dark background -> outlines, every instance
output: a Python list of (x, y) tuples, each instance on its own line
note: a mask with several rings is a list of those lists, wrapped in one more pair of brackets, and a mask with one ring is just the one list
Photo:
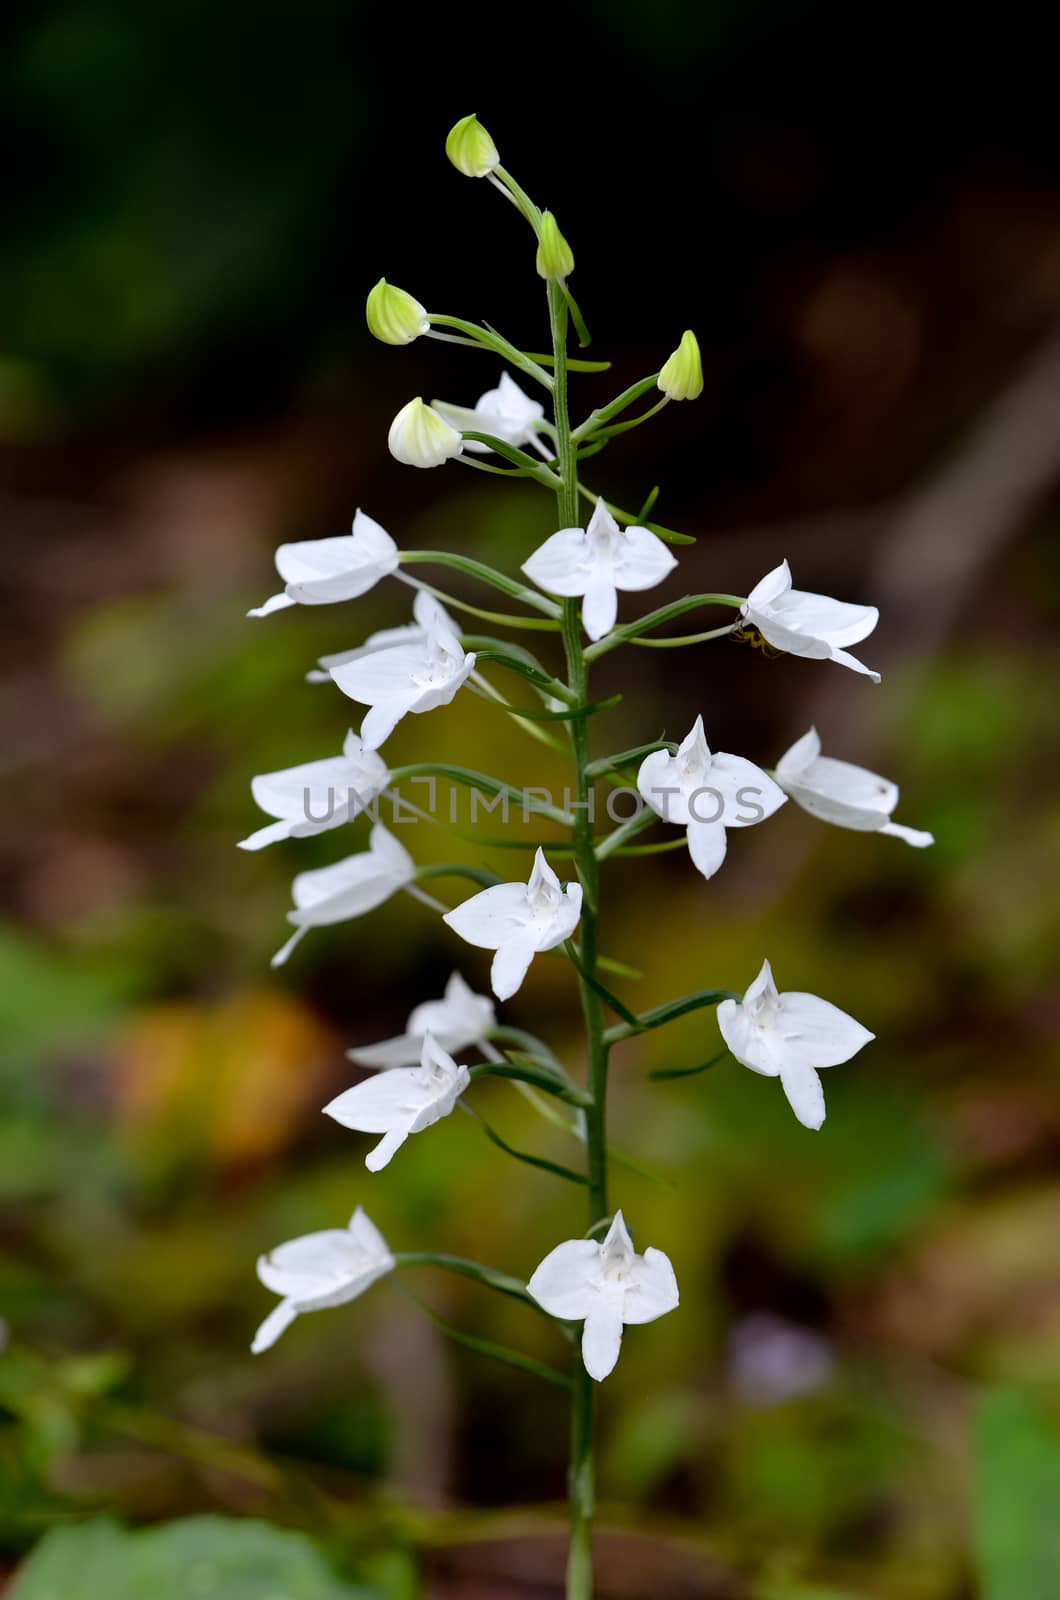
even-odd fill
[[(354, 1307), (302, 1321), (267, 1358), (246, 1354), (268, 1298), (252, 1277), (257, 1252), (366, 1206), (396, 1248), (454, 1249), (522, 1276), (572, 1225), (571, 1198), (487, 1145), (469, 1118), (452, 1118), (376, 1180), (317, 1108), (349, 1078), (342, 1047), (397, 1032), (413, 1003), (438, 993), (454, 961), (482, 989), (487, 967), (411, 904), (309, 938), (284, 973), (270, 974), (294, 870), (345, 854), (338, 834), (248, 858), (231, 845), (256, 825), (249, 776), (338, 749), (351, 707), (301, 681), (307, 665), (407, 612), (396, 584), (355, 604), (244, 621), (271, 589), (275, 543), (344, 531), (359, 503), (409, 548), (456, 548), (513, 570), (552, 528), (547, 499), (452, 467), (417, 475), (386, 455), (386, 426), (412, 394), (470, 403), (498, 377), (491, 360), (426, 341), (396, 352), (368, 338), (363, 297), (383, 273), (438, 311), (490, 321), (533, 350), (547, 337), (528, 233), (513, 209), (445, 162), (444, 133), (474, 108), (520, 181), (557, 215), (578, 260), (573, 285), (612, 374), (578, 380), (576, 411), (656, 368), (689, 325), (703, 346), (706, 389), (591, 465), (620, 504), (663, 486), (657, 516), (697, 536), (671, 587), (743, 591), (786, 554), (800, 586), (881, 604), (881, 627), (859, 650), (885, 682), (719, 644), (608, 657), (598, 683), (626, 700), (591, 730), (597, 751), (682, 732), (703, 709), (712, 743), (769, 764), (814, 720), (832, 753), (871, 764), (903, 784), (898, 819), (937, 834), (931, 853), (818, 825), (794, 808), (737, 839), (708, 889), (676, 854), (608, 871), (605, 944), (645, 973), (626, 998), (641, 1006), (708, 983), (743, 989), (767, 952), (783, 987), (812, 989), (851, 1009), (879, 1041), (826, 1080), (830, 1116), (819, 1136), (796, 1127), (776, 1087), (728, 1065), (688, 1083), (651, 1084), (648, 1068), (690, 1064), (717, 1048), (709, 1012), (616, 1054), (614, 1141), (669, 1182), (620, 1173), (616, 1192), (639, 1238), (671, 1252), (684, 1290), (681, 1313), (629, 1340), (603, 1402), (601, 1594), (751, 1600), (1044, 1600), (1056, 1587), (1060, 1330), (1057, 1068), (1056, 531), (1060, 449), (1060, 201), (1054, 59), (1036, 11), (615, 3), (539, 12), (402, 14), (349, 5), (94, 4), (9, 9), (0, 104), (7, 184), (0, 278), (0, 397), (5, 609), (0, 1064), (0, 1522), (12, 1571), (49, 1528), (108, 1513), (151, 1529), (193, 1512), (248, 1514), (304, 1530), (339, 1571), (377, 1596), (551, 1595), (562, 1557), (556, 1517), (507, 1512), (560, 1500), (565, 1442), (562, 1406), (530, 1381), (451, 1346), (385, 1285)], [(511, 722), (467, 697), (396, 734), (388, 758), (461, 758), (520, 783), (566, 781)], [(468, 1285), (430, 1275), (410, 1285), (454, 1324), (552, 1358), (546, 1328)], [(579, 1069), (576, 995), (560, 963), (540, 963), (505, 1017), (541, 1031)], [(569, 1145), (497, 1084), (476, 1099), (512, 1141), (570, 1161)], [(451, 859), (455, 842), (420, 826), (405, 840), (419, 859)], [(498, 870), (512, 858), (461, 845), (465, 857)]]

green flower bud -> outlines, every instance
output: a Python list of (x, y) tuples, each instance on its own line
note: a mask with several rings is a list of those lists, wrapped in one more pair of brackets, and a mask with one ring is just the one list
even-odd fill
[(546, 210), (541, 216), (541, 228), (536, 260), (536, 268), (539, 275), (545, 279), (562, 281), (573, 271), (575, 262), (571, 248), (559, 229), (553, 214)]
[(466, 176), (480, 178), (488, 176), (499, 164), (500, 157), (492, 138), (473, 113), (457, 122), (448, 134), (446, 141), (446, 154), (454, 166)]
[(704, 388), (700, 350), (694, 332), (686, 330), (678, 347), (663, 365), (657, 381), (658, 388), (671, 400), (677, 401), (696, 399)]
[(381, 278), (368, 294), (366, 306), (366, 319), (370, 332), (380, 341), (393, 346), (407, 345), (429, 330), (429, 320), (424, 307), (411, 295)]

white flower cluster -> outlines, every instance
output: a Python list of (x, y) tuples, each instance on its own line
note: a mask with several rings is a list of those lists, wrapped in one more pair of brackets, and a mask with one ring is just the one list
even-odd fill
[[(387, 789), (392, 777), (380, 749), (403, 718), (446, 706), (476, 675), (476, 653), (464, 649), (453, 621), (438, 601), (418, 587), (412, 623), (373, 634), (356, 648), (321, 659), (310, 680), (329, 681), (366, 709), (359, 733), (348, 733), (341, 753), (254, 778), (252, 797), (272, 820), (240, 843), (246, 851), (328, 830), (366, 810)], [(846, 828), (892, 834), (917, 847), (932, 837), (890, 821), (899, 794), (892, 782), (824, 755), (812, 728), (781, 757), (773, 776), (742, 756), (711, 751), (700, 715), (681, 744), (648, 753), (636, 775), (640, 795), (661, 820), (685, 829), (692, 864), (708, 880), (726, 859), (728, 831), (763, 822), (790, 798), (812, 815)], [(418, 1005), (401, 1036), (351, 1051), (351, 1060), (373, 1073), (332, 1099), (324, 1112), (346, 1128), (380, 1137), (364, 1160), (372, 1173), (383, 1169), (407, 1140), (450, 1114), (472, 1081), (472, 1070), (457, 1059), (472, 1049), (496, 1062), (489, 1039), (496, 1022), (493, 1003), (453, 974), (443, 999)], [(554, 1247), (531, 1275), (526, 1291), (553, 1318), (583, 1323), (582, 1352), (586, 1370), (599, 1381), (615, 1367), (625, 1324), (649, 1322), (678, 1306), (678, 1289), (670, 1259), (654, 1248), (637, 1255), (620, 1211), (603, 1238), (570, 1239)], [(819, 1070), (847, 1061), (874, 1037), (848, 1014), (813, 994), (777, 991), (768, 960), (742, 997), (718, 1005), (718, 1025), (732, 1056), (755, 1073), (777, 1077), (799, 1122), (816, 1130), (826, 1117)], [(647, 527), (619, 523), (599, 500), (587, 528), (560, 528), (522, 564), (526, 575), (550, 596), (580, 599), (583, 630), (596, 643), (616, 629), (619, 593), (647, 591), (665, 580), (677, 564), (664, 542)], [(443, 915), (443, 922), (467, 944), (494, 952), (489, 978), (494, 996), (506, 1001), (520, 990), (534, 957), (570, 941), (582, 916), (583, 883), (562, 883), (539, 848), (527, 881), (492, 884)], [(349, 1302), (398, 1263), (360, 1207), (347, 1227), (293, 1239), (259, 1260), (258, 1277), (281, 1299), (254, 1339), (254, 1351), (268, 1349), (299, 1313)], [(422, 467), (491, 450), (474, 432), (516, 449), (528, 444), (551, 459), (544, 411), (507, 374), (471, 408), (412, 400), (389, 430), (396, 459)], [(741, 623), (778, 651), (838, 663), (878, 681), (878, 676), (847, 650), (873, 632), (878, 611), (795, 589), (785, 561), (760, 581), (740, 608)], [(350, 535), (279, 546), (275, 558), (285, 588), (249, 614), (259, 618), (295, 604), (317, 605), (360, 597), (387, 575), (399, 575), (400, 552), (385, 528), (358, 510)], [(293, 878), (292, 935), (273, 960), (281, 964), (309, 929), (364, 915), (402, 889), (416, 893), (417, 868), (406, 849), (377, 820), (366, 850)], [(389, 343), (422, 332), (423, 307), (383, 285), (375, 311)], [(347, 793), (346, 809), (333, 808), (334, 790)]]

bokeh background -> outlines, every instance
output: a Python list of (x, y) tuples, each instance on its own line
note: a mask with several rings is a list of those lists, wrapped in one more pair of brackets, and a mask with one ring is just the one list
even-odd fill
[[(794, 807), (738, 838), (709, 888), (675, 854), (608, 867), (606, 948), (644, 973), (621, 991), (637, 1007), (707, 984), (744, 989), (767, 953), (783, 986), (826, 994), (876, 1031), (878, 1042), (827, 1078), (828, 1121), (817, 1136), (797, 1126), (776, 1086), (728, 1063), (687, 1081), (648, 1078), (716, 1052), (711, 1012), (615, 1052), (613, 1139), (648, 1171), (615, 1170), (616, 1193), (639, 1237), (671, 1252), (684, 1290), (680, 1313), (631, 1335), (603, 1395), (600, 1594), (668, 1600), (1045, 1600), (1060, 1592), (1060, 1238), (1056, 704), (1060, 450), (1060, 148), (1051, 57), (1030, 8), (864, 12), (824, 5), (608, 0), (551, 13), (394, 15), (357, 4), (43, 3), (8, 10), (0, 103), (8, 197), (0, 274), (5, 714), (0, 951), (0, 1568), (18, 1599), (210, 1595), (222, 1600), (554, 1596), (562, 1561), (563, 1398), (456, 1346), (389, 1284), (343, 1310), (303, 1319), (266, 1358), (247, 1350), (270, 1299), (252, 1273), (258, 1251), (367, 1207), (394, 1247), (463, 1252), (520, 1276), (581, 1222), (569, 1187), (506, 1160), (470, 1118), (453, 1117), (371, 1180), (360, 1140), (318, 1114), (351, 1074), (343, 1048), (388, 1035), (458, 966), (482, 989), (488, 965), (410, 901), (311, 938), (273, 975), (293, 872), (358, 847), (361, 831), (244, 855), (233, 844), (258, 824), (249, 776), (337, 750), (354, 708), (302, 677), (315, 658), (405, 617), (408, 591), (386, 584), (354, 605), (243, 619), (272, 590), (275, 543), (342, 532), (360, 504), (408, 547), (455, 548), (513, 569), (554, 525), (547, 497), (450, 466), (432, 475), (399, 468), (384, 449), (389, 418), (414, 393), (469, 402), (498, 378), (490, 359), (425, 340), (402, 352), (373, 345), (363, 325), (363, 295), (381, 273), (445, 312), (490, 320), (531, 350), (543, 345), (543, 299), (520, 218), (443, 158), (447, 127), (475, 108), (526, 187), (556, 211), (577, 255), (576, 290), (612, 374), (578, 381), (579, 410), (658, 366), (688, 324), (702, 341), (707, 389), (592, 465), (620, 504), (663, 486), (657, 516), (698, 536), (669, 588), (746, 589), (786, 554), (801, 586), (881, 604), (882, 623), (861, 651), (885, 682), (719, 644), (608, 656), (596, 679), (624, 702), (591, 726), (597, 751), (683, 731), (701, 708), (714, 744), (769, 764), (814, 721), (831, 751), (901, 780), (900, 820), (936, 832), (931, 852), (819, 825)], [(518, 782), (563, 783), (563, 765), (500, 713), (467, 696), (397, 731), (387, 756), (460, 759)], [(460, 1328), (556, 1360), (547, 1325), (471, 1284), (423, 1270), (401, 1282)], [(578, 1069), (577, 997), (563, 963), (541, 961), (504, 1018), (536, 1029)], [(578, 1150), (502, 1083), (474, 1096), (506, 1138), (562, 1162)], [(417, 824), (402, 835), (418, 859), (508, 868), (513, 858)]]

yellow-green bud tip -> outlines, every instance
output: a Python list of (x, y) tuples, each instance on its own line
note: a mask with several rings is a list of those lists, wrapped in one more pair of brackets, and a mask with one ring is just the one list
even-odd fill
[(539, 242), (536, 258), (536, 269), (541, 278), (563, 281), (574, 269), (574, 257), (570, 246), (560, 231), (553, 214), (547, 210), (542, 214)]
[(501, 158), (491, 137), (473, 113), (458, 121), (450, 131), (446, 140), (446, 154), (453, 165), (466, 176), (477, 178), (487, 177), (498, 165)]
[(366, 305), (366, 319), (370, 332), (383, 343), (396, 346), (407, 345), (429, 330), (430, 324), (425, 308), (411, 295), (381, 278), (368, 295)]
[(657, 381), (658, 387), (668, 399), (676, 401), (697, 399), (704, 387), (700, 350), (694, 332), (686, 330), (678, 347), (663, 365)]

